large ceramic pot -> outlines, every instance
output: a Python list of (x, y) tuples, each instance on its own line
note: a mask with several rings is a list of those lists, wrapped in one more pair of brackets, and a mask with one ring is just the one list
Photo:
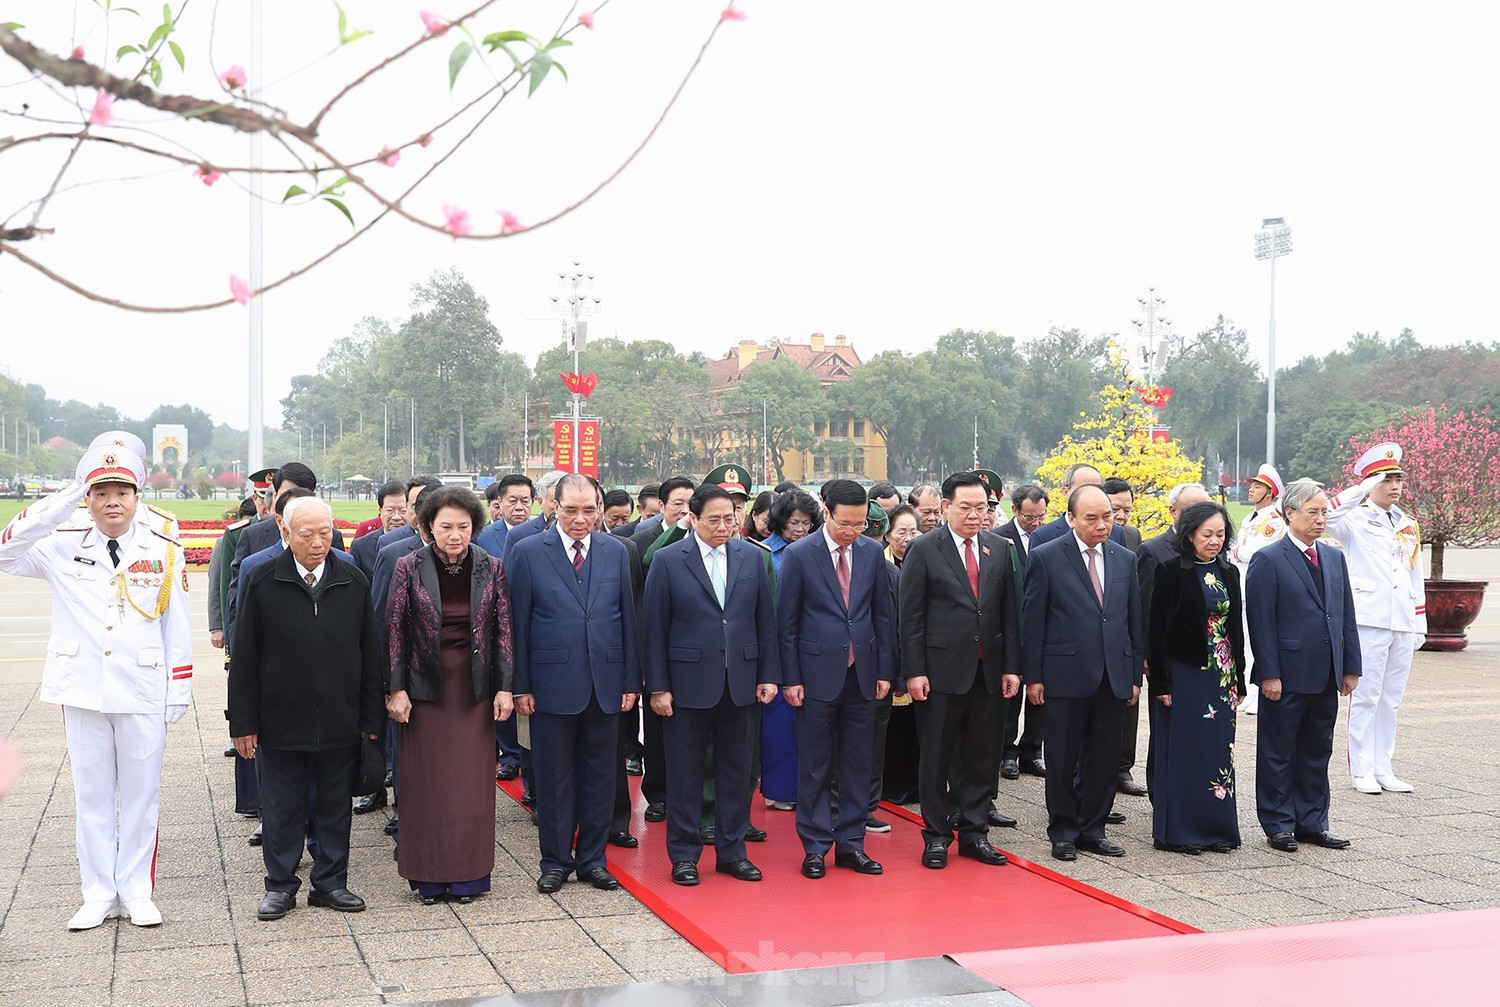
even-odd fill
[(1465, 649), (1468, 645), (1466, 630), (1477, 618), (1482, 605), (1486, 583), (1481, 581), (1429, 580), (1425, 583), (1428, 629), (1423, 650), (1452, 652)]

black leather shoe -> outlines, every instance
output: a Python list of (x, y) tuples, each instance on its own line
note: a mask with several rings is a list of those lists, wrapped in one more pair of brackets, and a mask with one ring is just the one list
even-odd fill
[(948, 859), (947, 845), (943, 841), (934, 840), (927, 842), (921, 857), (921, 865), (930, 869), (942, 869), (946, 867)]
[(1038, 777), (1045, 777), (1046, 773), (1046, 766), (1043, 758), (1021, 759), (1020, 767), (1021, 771), (1026, 774)]
[(763, 877), (761, 870), (747, 859), (736, 861), (720, 861), (715, 864), (715, 872), (729, 875), (739, 880), (755, 882), (761, 881)]
[(1129, 773), (1120, 776), (1117, 782), (1117, 792), (1131, 796), (1144, 796), (1148, 793), (1145, 787), (1135, 782)]
[(634, 776), (638, 777), (643, 775), (643, 764), (642, 759), (638, 758), (628, 758), (625, 763), (626, 773), (630, 776)]
[(500, 781), (508, 781), (516, 779), (519, 774), (519, 767), (513, 764), (501, 763), (497, 765), (496, 775), (496, 779)]
[(1061, 861), (1076, 861), (1077, 855), (1075, 844), (1071, 842), (1061, 841), (1051, 843), (1051, 854), (1054, 859)]
[(238, 754), (236, 747), (231, 744), (225, 748), (223, 755), (228, 758), (232, 758)]
[(1008, 757), (1002, 760), (1000, 774), (1003, 779), (1010, 780), (1015, 780), (1019, 778), (1020, 774), (1019, 758), (1012, 757)]
[(535, 804), (535, 798), (533, 793), (529, 786), (524, 788), (521, 797), (521, 803), (532, 808)]
[(258, 847), (262, 845), (262, 841), (263, 825), (258, 823), (256, 827), (247, 838), (247, 843), (252, 846)]
[(752, 825), (748, 825), (744, 837), (745, 841), (750, 842), (765, 842), (769, 836), (766, 830), (761, 829)]
[(1196, 856), (1202, 854), (1202, 847), (1190, 845), (1184, 845), (1170, 844), (1159, 841), (1153, 841), (1153, 848), (1159, 851), (1180, 853), (1187, 855)]
[(660, 822), (664, 821), (666, 816), (664, 802), (649, 802), (644, 814), (644, 819), (649, 822)]
[(421, 903), (425, 906), (429, 906), (436, 905), (441, 900), (441, 896), (419, 896)]
[(361, 912), (365, 910), (366, 904), (363, 899), (343, 888), (327, 892), (311, 889), (308, 895), (308, 905), (329, 908), (339, 912), (350, 913)]
[(971, 843), (960, 843), (959, 848), (959, 855), (973, 859), (989, 865), (1000, 866), (1008, 863), (1007, 857), (1002, 853), (994, 848), (986, 839), (981, 839)]
[(460, 905), (466, 905), (470, 904), (475, 900), (476, 896), (472, 895), (461, 895), (459, 896), (454, 896), (453, 901)]
[(716, 830), (715, 826), (700, 826), (697, 833), (701, 843), (708, 844), (712, 844), (716, 842)]
[(639, 844), (638, 839), (628, 832), (614, 832), (608, 838), (608, 844), (620, 847), (630, 849), (638, 848)]
[(1350, 840), (1335, 835), (1327, 831), (1317, 832), (1307, 832), (1299, 831), (1294, 835), (1297, 840), (1313, 845), (1330, 849), (1344, 849), (1350, 847)]
[(1226, 841), (1209, 844), (1204, 849), (1214, 852), (1223, 854), (1227, 854), (1232, 852), (1239, 847), (1239, 843), (1233, 843)]
[(580, 880), (586, 881), (594, 888), (603, 891), (612, 891), (621, 888), (620, 883), (616, 877), (605, 868), (599, 867), (583, 873), (579, 875)]
[(1109, 811), (1106, 816), (1105, 823), (1114, 825), (1123, 824), (1127, 819), (1126, 815), (1117, 811)]
[(954, 813), (950, 813), (947, 819), (947, 825), (950, 830), (957, 831), (960, 826), (960, 817), (959, 813), (955, 812)]
[(837, 853), (835, 857), (835, 866), (854, 870), (858, 873), (868, 875), (878, 875), (883, 873), (883, 866), (862, 851), (850, 851), (852, 852)]
[(1099, 839), (1081, 839), (1076, 842), (1076, 849), (1106, 857), (1122, 857), (1126, 855), (1125, 849), (1105, 838)]
[(1017, 827), (1018, 823), (1016, 819), (995, 810), (990, 810), (987, 815), (987, 822), (989, 826), (1000, 828), (1013, 828)]
[(257, 910), (257, 919), (264, 921), (278, 920), (286, 916), (295, 907), (295, 896), (291, 893), (276, 891), (266, 893)]
[(824, 877), (826, 873), (825, 859), (824, 854), (818, 853), (806, 854), (800, 871), (805, 877), (816, 879)]
[(1299, 845), (1297, 840), (1292, 832), (1280, 832), (1268, 837), (1267, 842), (1272, 848), (1283, 852), (1297, 852)]
[(384, 776), (383, 781), (383, 786), (390, 789), (393, 785), (394, 775), (392, 771), (387, 771)]
[(361, 797), (354, 801), (353, 808), (353, 813), (357, 815), (367, 814), (388, 806), (388, 797), (383, 788), (375, 793)]
[(536, 884), (537, 892), (544, 894), (550, 894), (558, 892), (567, 880), (567, 876), (564, 872), (556, 870), (548, 870), (542, 872)]
[(396, 836), (399, 830), (399, 816), (393, 816), (386, 824), (383, 829), (384, 833), (390, 836)]
[(690, 861), (674, 862), (671, 871), (671, 880), (676, 884), (684, 886), (697, 886), (700, 882), (700, 876), (696, 863)]

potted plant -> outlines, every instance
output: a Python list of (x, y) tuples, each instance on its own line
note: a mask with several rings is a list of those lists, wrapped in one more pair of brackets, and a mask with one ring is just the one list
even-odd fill
[(1481, 610), (1486, 582), (1445, 579), (1445, 547), (1473, 548), (1500, 544), (1500, 429), (1486, 408), (1453, 411), (1447, 405), (1427, 406), (1406, 412), (1383, 428), (1352, 439), (1344, 475), (1357, 481), (1352, 461), (1374, 444), (1392, 440), (1404, 448), (1405, 488), (1400, 506), (1418, 522), (1422, 544), (1430, 547), (1430, 575), (1425, 584), (1428, 628), (1424, 651), (1459, 651), (1468, 646), (1466, 630)]

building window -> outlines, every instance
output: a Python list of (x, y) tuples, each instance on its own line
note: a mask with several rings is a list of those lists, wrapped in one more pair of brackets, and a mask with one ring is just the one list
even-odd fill
[(853, 421), (853, 431), (852, 436), (857, 439), (861, 439), (865, 436), (864, 431), (865, 425), (864, 421), (857, 421)]
[(865, 455), (864, 451), (857, 451), (854, 460), (855, 470), (855, 474), (859, 476), (864, 476), (866, 472)]

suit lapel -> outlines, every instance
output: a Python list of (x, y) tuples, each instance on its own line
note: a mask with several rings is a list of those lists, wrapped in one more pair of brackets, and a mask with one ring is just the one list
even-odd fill
[[(689, 534), (682, 542), (681, 548), (686, 558), (686, 565), (716, 607), (719, 604), (702, 559), (702, 555), (699, 549), (699, 542), (694, 534)], [(728, 591), (726, 587), (726, 609)], [(726, 555), (726, 570), (728, 565)]]
[(548, 535), (544, 531), (544, 550), (558, 574), (580, 605), (586, 609), (586, 599), (577, 582), (578, 577), (569, 558), (565, 554), (565, 550), (559, 535)]
[[(1310, 570), (1308, 560), (1291, 537), (1287, 536), (1282, 541), (1283, 552), (1287, 562), (1291, 565), (1311, 597), (1322, 608), (1326, 608), (1324, 598), (1320, 596)], [(1323, 565), (1321, 551), (1320, 553), (1320, 570)]]
[[(1088, 596), (1099, 607), (1098, 596), (1082, 555), (1077, 546), (1077, 542), (1070, 529), (1067, 540), (1071, 546), (1068, 550), (1071, 565), (1084, 584)], [(1105, 576), (1107, 590), (1110, 572), (1116, 564), (1107, 562)]]
[(417, 551), (416, 565), (419, 581), (423, 589), (427, 594), (430, 602), (441, 611), (441, 594), (437, 574), (436, 566), (430, 546), (424, 546)]
[[(828, 551), (826, 537), (821, 528), (812, 533), (818, 536), (813, 558), (815, 564), (819, 569), (836, 602), (841, 605), (847, 614), (849, 607), (844, 601), (842, 591), (838, 583), (834, 566), (835, 556)], [(851, 578), (851, 601), (853, 597), (852, 576)], [(852, 574), (853, 561), (851, 557), (850, 561)]]
[(737, 539), (731, 538), (725, 547), (725, 575), (726, 583), (724, 609), (728, 610), (735, 593), (736, 584), (747, 576), (753, 576), (753, 571), (749, 566), (750, 562), (758, 560), (758, 557), (736, 547)]
[[(948, 567), (958, 582), (965, 596), (973, 599), (974, 596), (969, 584), (967, 571), (964, 566), (960, 549), (946, 525), (942, 525), (934, 531), (938, 536), (937, 548), (945, 557)], [(981, 557), (976, 552), (976, 560), (979, 564), (981, 591), (982, 591), (984, 567)]]
[[(587, 581), (587, 597), (586, 608), (591, 608), (601, 587), (602, 578), (596, 575), (599, 569), (594, 565), (596, 558), (602, 559), (603, 554), (597, 553), (596, 549), (604, 533), (590, 533), (589, 546), (585, 563), (584, 575)], [(575, 573), (575, 582), (577, 578)]]

